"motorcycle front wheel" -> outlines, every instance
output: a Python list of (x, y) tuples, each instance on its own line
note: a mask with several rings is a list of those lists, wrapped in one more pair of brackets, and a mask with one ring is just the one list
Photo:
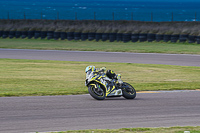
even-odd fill
[(100, 100), (104, 100), (105, 98), (105, 91), (98, 85), (94, 86), (96, 85), (89, 85), (88, 88), (89, 94), (95, 99)]
[(123, 93), (123, 97), (127, 99), (134, 99), (136, 96), (136, 91), (133, 86), (125, 82), (123, 82), (122, 89)]

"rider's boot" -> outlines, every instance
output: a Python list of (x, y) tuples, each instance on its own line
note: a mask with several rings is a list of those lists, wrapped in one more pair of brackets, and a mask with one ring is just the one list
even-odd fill
[(116, 79), (119, 84), (120, 89), (123, 83), (122, 79), (121, 81), (121, 76), (122, 75), (118, 74), (114, 77)]

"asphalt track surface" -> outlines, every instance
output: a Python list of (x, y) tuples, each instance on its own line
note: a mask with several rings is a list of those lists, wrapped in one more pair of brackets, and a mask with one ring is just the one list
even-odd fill
[(34, 50), (14, 49), (0, 49), (0, 58), (24, 59), (48, 60), (52, 60), (73, 61), (79, 61), (100, 62), (112, 62), (133, 63), (154, 64), (179, 65), (184, 66), (200, 66), (200, 55), (181, 54), (165, 54), (145, 53), (133, 53), (113, 52), (104, 52), (74, 51), (54, 50)]
[(135, 100), (127, 100), (122, 97), (116, 98), (108, 98), (102, 101), (98, 101), (94, 99), (89, 95), (50, 96), (26, 97), (0, 97), (0, 133), (16, 133), (33, 132), (40, 131), (38, 132), (53, 131), (61, 131), (83, 129), (108, 129), (138, 127), (160, 127), (183, 126), (200, 126), (200, 91), (185, 91), (183, 92), (173, 92), (151, 93), (138, 93)]
[[(108, 129), (138, 127), (159, 127), (182, 126), (200, 126), (200, 91), (196, 90), (194, 91), (185, 91), (142, 93), (138, 93), (136, 99), (132, 100), (127, 100), (122, 97), (118, 98), (108, 98), (102, 101), (95, 100), (89, 95), (64, 96), (22, 97), (0, 97), (0, 133), (14, 133), (54, 131), (79, 130), (80, 129)], [(115, 53), (93, 52), (63, 51), (58, 51), (50, 50), (46, 51), (42, 50), (28, 50), (0, 49), (0, 58), (25, 59), (53, 60), (74, 61), (118, 62), (133, 63), (158, 64), (178, 65), (187, 66), (200, 66), (200, 55), (187, 55), (165, 54), (148, 54), (126, 53)]]

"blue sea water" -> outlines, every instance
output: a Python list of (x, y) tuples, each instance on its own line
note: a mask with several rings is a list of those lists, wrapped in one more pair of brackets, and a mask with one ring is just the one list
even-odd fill
[(106, 20), (128, 20), (151, 21), (196, 21), (200, 20), (200, 0), (0, 0), (0, 19), (55, 19), (63, 19), (76, 20), (74, 19), (81, 20), (87, 19)]

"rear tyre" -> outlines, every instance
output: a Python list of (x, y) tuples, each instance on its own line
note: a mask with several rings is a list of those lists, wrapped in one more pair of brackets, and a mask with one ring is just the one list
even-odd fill
[(96, 87), (95, 85), (89, 85), (88, 88), (89, 93), (94, 99), (99, 100), (104, 100), (105, 98), (105, 92), (97, 83)]
[(136, 91), (133, 86), (132, 86), (129, 84), (125, 82), (124, 82), (122, 86), (123, 96), (124, 98), (129, 99), (134, 99), (136, 96)]

